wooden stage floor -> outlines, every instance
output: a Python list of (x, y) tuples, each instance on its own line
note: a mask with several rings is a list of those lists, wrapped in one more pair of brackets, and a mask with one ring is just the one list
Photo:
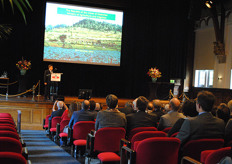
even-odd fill
[[(10, 97), (7, 99), (4, 97), (0, 97), (0, 113), (10, 113), (13, 117), (16, 123), (17, 122), (18, 112), (19, 111), (21, 111), (21, 129), (24, 130), (42, 130), (43, 123), (43, 119), (48, 115), (51, 114), (52, 110), (51, 110), (54, 103), (50, 101), (44, 101), (44, 97), (38, 97), (36, 96), (33, 101), (31, 96), (27, 97), (19, 97), (21, 98), (15, 97)], [(65, 96), (64, 99), (66, 104), (70, 104), (73, 101), (81, 102), (85, 99), (78, 99), (77, 97)], [(94, 97), (90, 99), (102, 104), (104, 109), (108, 108), (107, 107), (105, 98), (97, 98)], [(119, 99), (118, 103), (119, 107), (124, 107), (125, 103), (128, 101), (133, 101), (133, 99)], [(164, 104), (168, 103), (168, 101), (163, 101)]]

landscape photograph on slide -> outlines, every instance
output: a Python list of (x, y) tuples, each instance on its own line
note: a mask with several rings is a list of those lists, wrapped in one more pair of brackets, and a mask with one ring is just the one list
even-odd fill
[(44, 48), (44, 52), (43, 57), (44, 61), (57, 62), (80, 63), (88, 64), (105, 65), (120, 66), (121, 50), (122, 27), (123, 17), (123, 11), (118, 11), (87, 7), (62, 4), (56, 3), (52, 3), (48, 2), (46, 5), (45, 26)]

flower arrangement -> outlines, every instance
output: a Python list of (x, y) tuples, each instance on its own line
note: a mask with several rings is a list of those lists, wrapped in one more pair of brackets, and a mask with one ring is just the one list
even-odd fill
[(152, 78), (160, 78), (161, 76), (161, 71), (160, 73), (159, 69), (155, 68), (150, 68), (148, 72), (146, 73)]
[(23, 59), (22, 57), (22, 60), (21, 60), (16, 63), (16, 67), (20, 70), (27, 70), (31, 69), (31, 62)]

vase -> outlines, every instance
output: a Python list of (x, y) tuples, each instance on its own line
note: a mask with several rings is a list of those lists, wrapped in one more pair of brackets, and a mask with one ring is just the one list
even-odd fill
[(152, 83), (155, 83), (157, 80), (157, 78), (152, 78)]
[(21, 69), (20, 72), (21, 75), (25, 75), (26, 74), (26, 70), (25, 69)]

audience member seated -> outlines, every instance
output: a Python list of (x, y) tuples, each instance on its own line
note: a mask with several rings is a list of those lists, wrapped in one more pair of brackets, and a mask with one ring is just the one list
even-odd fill
[(180, 101), (176, 98), (174, 98), (170, 100), (169, 105), (169, 112), (166, 114), (162, 116), (161, 116), (158, 127), (158, 130), (162, 130), (166, 128), (171, 127), (175, 124), (178, 119), (183, 118), (184, 118), (184, 115), (183, 114), (178, 112), (180, 105)]
[(77, 105), (76, 101), (72, 101), (74, 102), (70, 102), (72, 103), (70, 104), (68, 109), (65, 110), (61, 117), (61, 120), (65, 120), (70, 119), (74, 111), (77, 111)]
[(74, 111), (69, 123), (69, 127), (72, 128), (75, 124), (76, 122), (83, 121), (94, 121), (94, 115), (89, 111), (90, 103), (88, 100), (84, 100), (82, 103), (82, 109), (79, 111)]
[(207, 91), (202, 91), (197, 94), (196, 108), (197, 112), (199, 113), (197, 117), (190, 118), (185, 120), (177, 136), (176, 137), (180, 139), (182, 144), (187, 142), (187, 141), (196, 139), (213, 138), (224, 138), (224, 136), (225, 124), (223, 120), (215, 117), (210, 113), (213, 107), (215, 101), (215, 97), (214, 96), (211, 92)]
[(95, 110), (96, 106), (96, 102), (94, 100), (90, 100), (90, 106), (89, 111), (94, 115), (94, 119), (96, 119), (97, 115), (98, 112)]
[(148, 101), (145, 97), (141, 96), (134, 101), (134, 108), (138, 110), (137, 111), (136, 113), (129, 114), (126, 116), (127, 122), (127, 133), (131, 132), (129, 131), (131, 130), (138, 127), (157, 127), (157, 116), (151, 115), (145, 112), (147, 108), (148, 102)]
[[(49, 120), (52, 120), (52, 118), (58, 116), (62, 116), (62, 115), (67, 108), (68, 110), (68, 108), (63, 101), (58, 101), (56, 100), (53, 106), (52, 111), (53, 111), (50, 117), (49, 116)], [(56, 111), (56, 105), (58, 109)]]
[(81, 102), (77, 102), (77, 111), (81, 110), (82, 108), (82, 103)]
[(230, 118), (232, 118), (232, 100), (230, 100), (227, 104), (227, 105), (230, 110), (230, 115), (231, 113)]
[(169, 137), (173, 134), (177, 132), (179, 132), (180, 129), (182, 125), (185, 120), (186, 119), (190, 119), (188, 118), (194, 117), (198, 115), (198, 112), (196, 110), (196, 104), (195, 100), (186, 100), (183, 104), (181, 108), (182, 113), (186, 116), (185, 118), (181, 118), (177, 120), (175, 124), (173, 125), (172, 129), (169, 130), (168, 135)]
[(99, 112), (99, 111), (103, 110), (101, 109), (103, 108), (101, 103), (96, 103), (95, 111)]
[(153, 103), (149, 101), (148, 103), (146, 112), (149, 113), (151, 113), (152, 112), (154, 108)]
[(222, 103), (217, 107), (216, 114), (217, 117), (222, 119), (222, 121), (223, 119), (226, 125), (227, 123), (230, 118), (230, 110), (226, 104), (224, 103)]
[(128, 101), (128, 103), (127, 101), (124, 108), (119, 108), (118, 110), (126, 115), (131, 114), (129, 113), (134, 113), (135, 112), (133, 108), (133, 102), (132, 101)]
[(152, 115), (156, 115), (157, 117), (157, 121), (159, 121), (161, 116), (165, 114), (164, 113), (162, 110), (162, 105), (160, 101), (161, 100), (156, 99), (154, 101), (153, 99), (153, 104), (154, 108), (153, 109), (150, 113)]
[(99, 129), (106, 127), (121, 127), (125, 128), (126, 126), (126, 118), (125, 114), (120, 112), (117, 108), (118, 103), (118, 99), (116, 95), (111, 94), (106, 97), (106, 103), (108, 107), (108, 109), (104, 110), (98, 112), (95, 124), (95, 130), (97, 131)]

